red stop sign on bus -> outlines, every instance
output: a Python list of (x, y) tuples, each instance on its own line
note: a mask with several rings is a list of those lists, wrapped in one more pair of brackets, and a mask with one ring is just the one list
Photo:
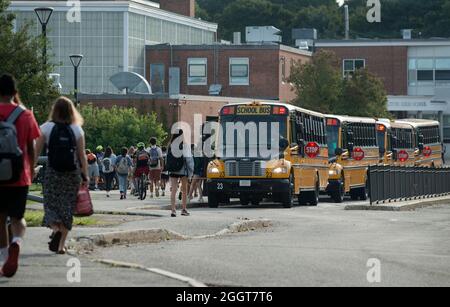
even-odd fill
[(363, 160), (365, 157), (365, 153), (362, 148), (360, 148), (358, 147), (353, 150), (352, 156), (354, 160), (359, 161)]
[(423, 150), (423, 155), (426, 157), (430, 157), (432, 154), (432, 150), (430, 146), (426, 146)]
[(403, 150), (402, 150), (398, 152), (398, 160), (401, 162), (405, 162), (409, 159), (409, 155), (407, 151)]
[(315, 142), (309, 142), (305, 147), (305, 154), (310, 158), (314, 158), (318, 156), (320, 152), (320, 146)]

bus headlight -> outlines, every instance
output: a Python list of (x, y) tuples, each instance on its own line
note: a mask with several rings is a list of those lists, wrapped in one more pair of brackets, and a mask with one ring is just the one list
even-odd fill
[(275, 174), (287, 174), (288, 172), (287, 168), (285, 167), (278, 167), (274, 169), (272, 173)]
[(212, 167), (214, 168), (210, 168), (209, 171), (210, 174), (220, 174), (220, 170), (216, 167)]
[(329, 172), (329, 176), (337, 176), (338, 174), (338, 170), (336, 169), (330, 169)]

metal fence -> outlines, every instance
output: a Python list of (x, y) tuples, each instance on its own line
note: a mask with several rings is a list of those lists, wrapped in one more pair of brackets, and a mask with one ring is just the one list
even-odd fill
[(450, 168), (405, 167), (385, 166), (369, 166), (370, 204), (385, 202), (391, 202), (443, 196), (450, 194)]

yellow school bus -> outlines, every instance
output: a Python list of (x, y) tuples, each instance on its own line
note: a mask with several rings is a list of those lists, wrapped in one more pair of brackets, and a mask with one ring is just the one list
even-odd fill
[(415, 166), (416, 158), (418, 153), (417, 148), (415, 130), (411, 124), (387, 120), (381, 120), (377, 122), (377, 136), (380, 154), (380, 163), (385, 165), (402, 166)]
[(415, 166), (438, 167), (443, 167), (443, 161), (442, 157), (443, 153), (443, 147), (440, 134), (440, 125), (438, 121), (419, 119), (403, 119), (395, 121), (398, 123), (406, 123), (413, 126), (415, 133), (415, 139), (417, 146), (417, 153), (415, 159)]
[(376, 131), (376, 120), (369, 118), (351, 117), (345, 116), (327, 115), (327, 131), (328, 145), (330, 156), (329, 183), (327, 188), (327, 192), (335, 202), (339, 203), (343, 202), (345, 194), (348, 192), (353, 200), (367, 200), (369, 196), (369, 189), (367, 172), (369, 165), (375, 165), (379, 163), (380, 157)]
[(297, 196), (301, 204), (317, 205), (319, 201), (319, 193), (325, 191), (328, 183), (328, 152), (326, 136), (326, 120), (324, 115), (287, 104), (254, 102), (246, 104), (230, 104), (222, 108), (219, 119), (219, 126), (215, 150), (217, 158), (208, 164), (207, 175), (207, 185), (209, 206), (216, 209), (220, 204), (229, 202), (230, 198), (239, 198), (242, 205), (259, 204), (264, 198), (280, 203), (287, 208), (292, 207)]

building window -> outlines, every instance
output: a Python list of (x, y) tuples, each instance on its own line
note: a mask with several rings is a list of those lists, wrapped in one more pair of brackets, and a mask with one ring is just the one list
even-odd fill
[(450, 59), (436, 59), (436, 67), (435, 76), (436, 82), (438, 82), (449, 83), (450, 79)]
[(152, 90), (153, 93), (157, 94), (164, 93), (165, 91), (165, 68), (164, 64), (151, 64), (150, 67), (150, 82)]
[(249, 85), (249, 59), (247, 58), (231, 58), (230, 61), (230, 85)]
[(365, 68), (365, 60), (363, 59), (347, 59), (343, 61), (343, 69), (344, 77), (347, 76), (352, 75), (354, 74), (356, 70)]
[(441, 84), (446, 84), (450, 83), (450, 58), (438, 58), (434, 59), (428, 58), (421, 58), (417, 59), (413, 58), (409, 60), (409, 70), (408, 77), (410, 86), (415, 86), (419, 83), (425, 84), (429, 84), (434, 82), (436, 85)]
[(188, 59), (188, 85), (207, 85), (207, 59), (205, 58), (192, 58)]

